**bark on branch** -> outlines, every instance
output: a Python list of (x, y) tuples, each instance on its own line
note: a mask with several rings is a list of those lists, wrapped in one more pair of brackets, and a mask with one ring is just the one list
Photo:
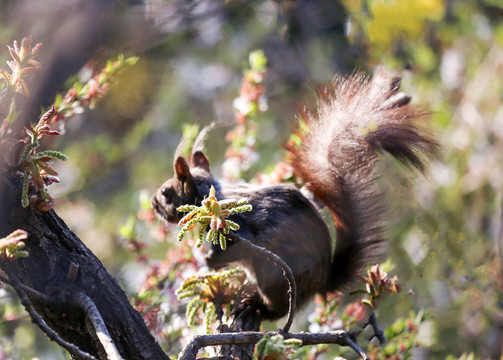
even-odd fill
[[(195, 336), (182, 351), (179, 358), (182, 360), (194, 359), (199, 349), (207, 346), (226, 345), (236, 345), (255, 344), (266, 335), (272, 336), (277, 335), (277, 332), (243, 332), (239, 333), (224, 333), (213, 335), (203, 335)], [(344, 330), (338, 330), (320, 333), (292, 333), (282, 334), (285, 339), (296, 339), (301, 340), (303, 345), (330, 344), (337, 344), (343, 346), (348, 346), (355, 350), (362, 359), (369, 359), (365, 352), (353, 341), (348, 333)]]
[[(0, 195), (0, 238), (17, 229), (26, 230), (29, 234), (25, 249), (29, 251), (29, 257), (12, 262), (0, 261), (0, 268), (6, 272), (10, 272), (18, 278), (20, 283), (50, 297), (54, 301), (48, 302), (41, 297), (29, 292), (24, 293), (45, 323), (67, 342), (99, 359), (107, 359), (107, 354), (95, 331), (90, 331), (86, 324), (86, 312), (72, 300), (75, 295), (81, 293), (86, 295), (94, 303), (104, 322), (112, 340), (121, 356), (128, 359), (169, 359), (150, 333), (139, 313), (131, 306), (125, 294), (116, 281), (107, 271), (96, 257), (65, 224), (54, 211), (43, 213), (36, 213), (29, 209), (22, 208), (20, 199), (21, 183), (19, 178), (5, 178)], [(74, 281), (67, 281), (67, 275), (72, 263), (77, 264), (79, 271)]]

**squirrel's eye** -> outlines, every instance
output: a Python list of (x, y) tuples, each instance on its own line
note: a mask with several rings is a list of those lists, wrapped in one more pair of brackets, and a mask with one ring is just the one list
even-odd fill
[(171, 193), (170, 188), (166, 188), (168, 187), (162, 189), (162, 194), (165, 198), (169, 199), (171, 195)]

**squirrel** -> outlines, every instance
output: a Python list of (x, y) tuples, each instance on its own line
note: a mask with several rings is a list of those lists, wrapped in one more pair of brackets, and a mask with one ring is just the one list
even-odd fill
[[(421, 123), (430, 116), (428, 112), (410, 104), (410, 97), (399, 91), (401, 78), (380, 68), (371, 79), (367, 75), (356, 72), (350, 75), (335, 77), (333, 91), (324, 99), (318, 101), (318, 110), (307, 115), (308, 132), (300, 129), (295, 132), (300, 139), (300, 145), (285, 145), (289, 161), (297, 178), (302, 180), (309, 193), (299, 190), (294, 184), (280, 184), (264, 186), (245, 184), (222, 184), (212, 176), (208, 159), (201, 150), (193, 151), (189, 162), (182, 156), (174, 155), (174, 175), (158, 189), (152, 201), (153, 208), (161, 218), (169, 222), (179, 221), (182, 216), (175, 208), (184, 204), (200, 204), (213, 185), (218, 199), (234, 199), (247, 198), (253, 209), (250, 213), (233, 215), (231, 219), (241, 226), (237, 233), (242, 237), (271, 251), (283, 259), (293, 272), (297, 289), (296, 305), (298, 309), (315, 295), (348, 288), (364, 270), (382, 255), (385, 238), (384, 214), (387, 207), (384, 198), (384, 192), (379, 185), (379, 153), (389, 153), (400, 163), (421, 173), (427, 172), (427, 164), (439, 155), (439, 145)], [(217, 246), (212, 247), (206, 257), (207, 264), (213, 269), (237, 263), (244, 269), (252, 289), (250, 298), (258, 299), (261, 318), (265, 320), (276, 320), (288, 313), (288, 286), (280, 268), (262, 257), (245, 250), (239, 244), (230, 242), (224, 252)], [(333, 252), (330, 231), (319, 210), (320, 203), (330, 210), (336, 229), (336, 246)]]

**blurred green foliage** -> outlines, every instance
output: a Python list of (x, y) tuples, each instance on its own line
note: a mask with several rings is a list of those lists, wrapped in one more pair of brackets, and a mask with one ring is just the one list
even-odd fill
[[(299, 102), (313, 108), (320, 81), (328, 83), (336, 71), (349, 71), (356, 66), (369, 70), (381, 64), (403, 74), (403, 90), (432, 110), (432, 125), (443, 146), (444, 160), (434, 165), (430, 177), (417, 183), (417, 202), (398, 203), (396, 215), (391, 221), (389, 254), (404, 291), (383, 301), (378, 316), (382, 328), (397, 326), (412, 313), (428, 312), (430, 318), (418, 331), (422, 347), (417, 350), (418, 356), (455, 359), (501, 358), (503, 345), (502, 204), (503, 174), (503, 6), (499, 0), (397, 0), (285, 2), (265, 1), (194, 2), (193, 19), (184, 27), (176, 27), (177, 14), (170, 11), (173, 1), (145, 2), (142, 13), (158, 31), (156, 41), (142, 49), (125, 50), (141, 57), (135, 66), (124, 71), (98, 107), (65, 123), (65, 135), (51, 146), (70, 156), (68, 162), (56, 164), (62, 182), (52, 188), (56, 211), (105, 264), (132, 296), (150, 276), (145, 269), (164, 260), (172, 247), (176, 233), (169, 229), (165, 240), (136, 217), (141, 202), (172, 174), (172, 158), (185, 124), (202, 126), (217, 119), (233, 125), (232, 101), (238, 96), (243, 72), (250, 52), (264, 48), (269, 71), (265, 83), (269, 109), (258, 116), (255, 149), (260, 158), (251, 172), (269, 172), (282, 158), (281, 141), (287, 141)], [(61, 350), (46, 341), (29, 323), (9, 289), (0, 284), (0, 359), (64, 359)], [(11, 20), (0, 25), (0, 43), (7, 45), (23, 31), (37, 39), (46, 14), (42, 12), (25, 22), (22, 30)], [(219, 177), (226, 146), (224, 127), (211, 132), (205, 145), (215, 174)], [(164, 328), (163, 344), (173, 355), (175, 339), (187, 334)], [(145, 246), (137, 247), (150, 263), (135, 261), (135, 255), (126, 250), (135, 235)], [(13, 1), (3, 1), (6, 5), (2, 19), (19, 14)], [(120, 24), (111, 19), (111, 25), (134, 33), (133, 21)], [(321, 8), (341, 5), (329, 24), (323, 14), (333, 14)], [(1, 46), (0, 59), (8, 60), (7, 47)], [(118, 51), (111, 41), (110, 52)]]

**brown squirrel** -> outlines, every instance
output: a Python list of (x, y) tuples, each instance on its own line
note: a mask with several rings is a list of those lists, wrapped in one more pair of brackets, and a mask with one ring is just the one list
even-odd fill
[[(246, 198), (253, 207), (252, 213), (233, 215), (232, 220), (241, 225), (238, 234), (259, 246), (265, 247), (283, 259), (293, 272), (297, 288), (297, 309), (317, 294), (347, 288), (363, 270), (381, 255), (384, 239), (383, 215), (386, 207), (378, 181), (378, 152), (387, 152), (403, 164), (425, 173), (428, 160), (438, 156), (438, 144), (419, 123), (429, 116), (427, 112), (409, 104), (410, 97), (398, 92), (401, 78), (379, 69), (372, 79), (360, 73), (335, 77), (333, 93), (319, 103), (317, 112), (308, 116), (308, 132), (296, 131), (301, 140), (301, 146), (286, 146), (294, 173), (302, 181), (313, 196), (306, 196), (292, 184), (261, 186), (245, 184), (222, 184), (211, 176), (209, 161), (201, 151), (194, 151), (189, 162), (183, 157), (175, 155), (174, 164), (175, 175), (160, 187), (152, 201), (155, 211), (168, 222), (176, 222), (183, 216), (175, 210), (182, 204), (199, 204), (209, 192), (211, 186), (215, 186), (217, 199)], [(276, 319), (286, 315), (288, 308), (288, 286), (280, 268), (263, 257), (244, 250), (240, 244), (230, 242), (226, 252), (214, 245), (206, 257), (209, 267), (218, 268), (234, 263), (244, 267), (258, 303), (262, 319)], [(333, 215), (336, 231), (336, 245), (334, 253), (329, 229), (319, 212), (315, 201), (326, 205)]]

